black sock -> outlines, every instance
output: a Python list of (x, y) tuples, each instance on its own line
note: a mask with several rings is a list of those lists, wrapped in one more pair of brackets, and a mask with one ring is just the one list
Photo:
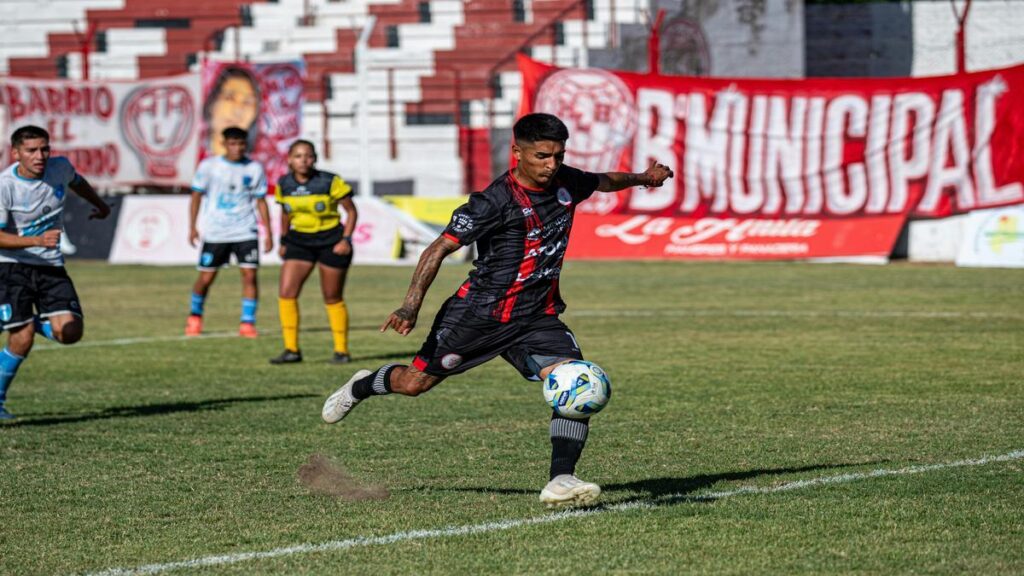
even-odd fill
[(384, 366), (367, 376), (357, 381), (353, 384), (352, 393), (357, 400), (362, 400), (372, 395), (384, 395), (392, 393), (390, 382), (390, 375), (393, 370), (399, 366), (398, 364), (390, 364)]
[(589, 430), (589, 420), (575, 420), (553, 415), (551, 422), (551, 438), (552, 448), (550, 474), (551, 479), (563, 474), (573, 474), (577, 463), (584, 449)]

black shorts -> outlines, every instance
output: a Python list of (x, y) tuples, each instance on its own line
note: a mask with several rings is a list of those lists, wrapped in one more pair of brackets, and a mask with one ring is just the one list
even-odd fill
[(334, 268), (347, 268), (351, 265), (352, 257), (352, 251), (345, 255), (338, 255), (333, 252), (334, 246), (340, 242), (343, 236), (343, 228), (339, 226), (329, 230), (313, 233), (303, 233), (290, 231), (283, 236), (281, 242), (285, 249), (284, 260), (299, 260), (317, 263)]
[(71, 280), (63, 266), (43, 266), (15, 263), (0, 263), (0, 329), (7, 330), (31, 323), (36, 315), (44, 318), (64, 314), (70, 314), (82, 318), (82, 312), (77, 293)]
[(258, 240), (246, 240), (248, 241), (218, 243), (204, 242), (201, 249), (199, 262), (197, 269), (205, 271), (213, 271), (229, 265), (232, 253), (240, 268), (259, 268), (259, 249)]
[(430, 332), (412, 364), (421, 371), (431, 375), (445, 377), (461, 373), (500, 355), (528, 380), (540, 381), (539, 373), (542, 369), (563, 359), (583, 359), (581, 350), (572, 332), (556, 315), (543, 315), (517, 319), (504, 323), (492, 318), (481, 318), (471, 313), (464, 300), (454, 295), (446, 301), (436, 316)]

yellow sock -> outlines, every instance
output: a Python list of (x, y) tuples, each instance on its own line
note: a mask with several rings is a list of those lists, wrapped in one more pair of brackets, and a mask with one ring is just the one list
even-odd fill
[(279, 311), (280, 321), (285, 349), (297, 352), (299, 350), (298, 345), (299, 312), (297, 299), (279, 298)]
[(325, 305), (334, 342), (334, 351), (340, 353), (348, 353), (348, 318), (347, 307), (344, 301)]

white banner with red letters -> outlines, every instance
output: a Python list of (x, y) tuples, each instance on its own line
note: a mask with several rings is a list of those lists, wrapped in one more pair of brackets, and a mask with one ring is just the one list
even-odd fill
[[(190, 197), (186, 195), (127, 195), (122, 202), (109, 259), (111, 264), (185, 265), (198, 263), (200, 245), (192, 246), (188, 243)], [(358, 221), (352, 238), (355, 264), (389, 264), (398, 262), (396, 245), (400, 231), (400, 226), (394, 214), (395, 209), (378, 198), (355, 197), (358, 214)], [(278, 253), (279, 241), (280, 205), (268, 201), (275, 244), (273, 252), (260, 254), (261, 264), (279, 264), (281, 260)]]
[(560, 116), (570, 130), (565, 163), (594, 172), (615, 171), (642, 172), (653, 160), (671, 166), (677, 175), (660, 188), (635, 188), (615, 194), (598, 194), (579, 208), (572, 254), (581, 257), (618, 257), (819, 258), (888, 255), (906, 217), (935, 217), (1024, 202), (1024, 150), (1019, 135), (1024, 133), (1024, 66), (954, 76), (927, 78), (765, 80), (668, 77), (593, 69), (559, 69), (519, 56), (523, 85), (520, 113), (547, 112)]
[(9, 132), (24, 125), (37, 125), (49, 131), (53, 155), (66, 156), (83, 176), (95, 185), (122, 185), (147, 184), (188, 186), (193, 174), (197, 155), (200, 113), (200, 83), (198, 74), (126, 82), (103, 81), (49, 80), (7, 77), (0, 78), (0, 106), (6, 113), (6, 130), (3, 135), (5, 158), (9, 158)]

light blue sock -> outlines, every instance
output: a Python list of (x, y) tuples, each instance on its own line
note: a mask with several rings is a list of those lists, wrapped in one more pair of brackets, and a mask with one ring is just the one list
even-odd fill
[(5, 347), (0, 353), (0, 408), (4, 405), (6, 398), (7, 391), (17, 372), (21, 364), (25, 358), (11, 352)]
[(256, 320), (256, 313), (258, 304), (258, 300), (254, 299), (243, 298), (242, 303), (241, 322), (246, 323), (255, 324)]
[(205, 300), (205, 296), (200, 295), (193, 292), (191, 295), (191, 315), (195, 315), (202, 316), (204, 307)]
[(33, 321), (34, 325), (35, 333), (39, 334), (52, 341), (59, 342), (54, 335), (52, 324), (49, 320), (45, 320), (38, 316), (35, 316)]

